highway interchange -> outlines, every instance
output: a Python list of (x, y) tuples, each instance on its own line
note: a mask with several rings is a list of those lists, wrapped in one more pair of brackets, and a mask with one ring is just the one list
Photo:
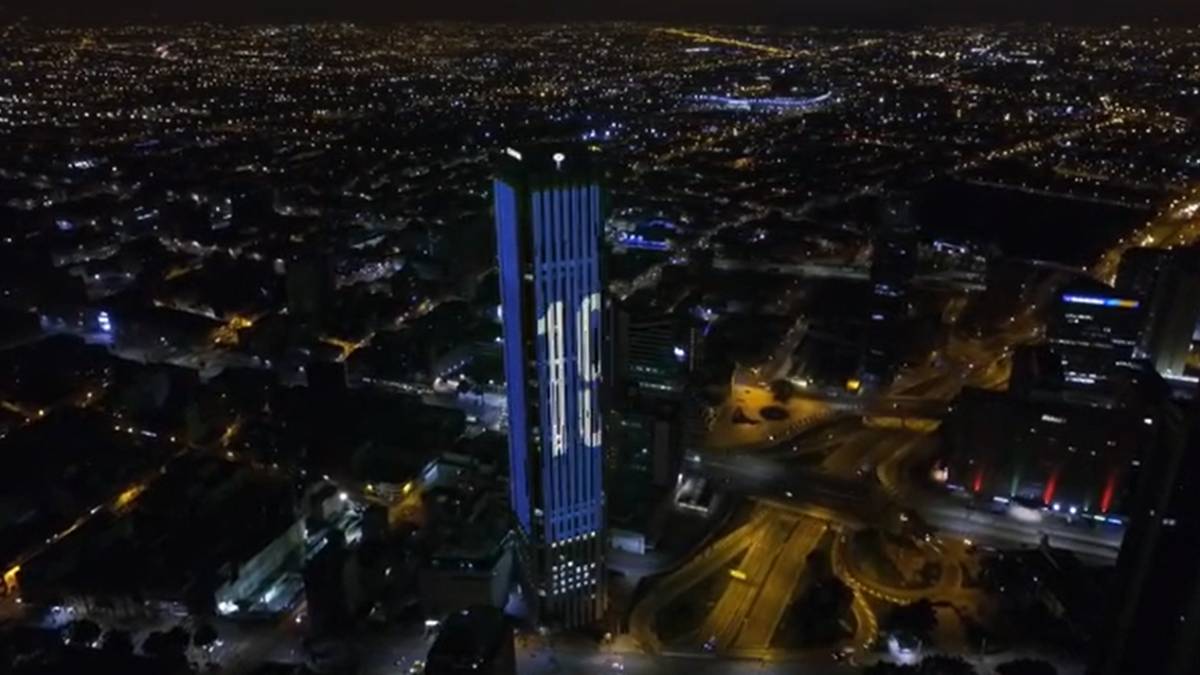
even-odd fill
[[(663, 579), (633, 609), (630, 632), (644, 650), (656, 654), (686, 647), (728, 656), (773, 659), (798, 656), (772, 646), (784, 612), (792, 600), (809, 555), (826, 542), (834, 573), (853, 590), (854, 636), (846, 643), (860, 649), (875, 641), (879, 627), (870, 602), (907, 603), (922, 597), (970, 605), (974, 591), (964, 589), (961, 563), (974, 546), (1031, 547), (1046, 541), (1094, 561), (1113, 561), (1123, 533), (1118, 526), (1101, 525), (1087, 529), (1051, 518), (1032, 524), (978, 507), (967, 500), (914, 487), (910, 473), (932, 449), (936, 418), (965, 385), (993, 388), (1006, 386), (1012, 347), (1041, 338), (1037, 309), (1045, 305), (1070, 273), (1053, 269), (1030, 296), (1027, 310), (1013, 316), (996, 334), (974, 338), (955, 336), (941, 355), (904, 373), (890, 388), (866, 402), (806, 393), (780, 404), (764, 384), (735, 380), (729, 401), (718, 410), (706, 448), (690, 456), (688, 470), (708, 478), (726, 491), (746, 497), (755, 505), (747, 520)], [(938, 583), (925, 589), (893, 589), (858, 572), (846, 545), (852, 532), (912, 515), (936, 533), (946, 553)], [(663, 645), (656, 624), (675, 600), (718, 576), (729, 576), (701, 625), (680, 643)], [(1172, 237), (1196, 231), (1195, 223), (1180, 225), (1181, 206), (1175, 204), (1170, 215)], [(774, 404), (788, 410), (788, 421), (762, 419), (755, 412)]]

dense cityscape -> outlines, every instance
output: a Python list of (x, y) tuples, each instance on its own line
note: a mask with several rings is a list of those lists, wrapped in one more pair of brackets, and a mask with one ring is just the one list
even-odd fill
[(633, 23), (515, 24), (436, 23), (59, 27), (19, 19), (0, 26), (0, 673), (396, 674), (753, 673), (980, 675), (1195, 675), (1200, 669), (1200, 414), (1200, 27), (992, 25), (904, 30)]

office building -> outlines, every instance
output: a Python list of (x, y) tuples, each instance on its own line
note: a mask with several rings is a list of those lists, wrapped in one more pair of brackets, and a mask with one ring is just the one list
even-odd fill
[(1155, 370), (1164, 376), (1184, 376), (1197, 323), (1200, 318), (1200, 275), (1181, 260), (1177, 260), (1160, 275), (1150, 299), (1140, 353), (1149, 359)]
[[(430, 553), (418, 570), (418, 593), (426, 619), (439, 620), (452, 613), (476, 606), (505, 607), (512, 589), (516, 554), (511, 516), (508, 511), (508, 485), (498, 479), (496, 463), (493, 459), (491, 441), (463, 442), (457, 451), (444, 453), (429, 462), (421, 473), (422, 498), (419, 513), (427, 532), (424, 545)], [(399, 500), (409, 493), (402, 486), (395, 498)]]
[(1166, 377), (1178, 377), (1184, 375), (1200, 313), (1200, 253), (1194, 248), (1173, 250), (1161, 249), (1133, 248), (1124, 253), (1118, 270), (1116, 284), (1118, 290), (1131, 294), (1144, 303), (1143, 329), (1137, 352), (1139, 356), (1148, 359), (1159, 373)]
[(869, 313), (865, 337), (865, 347), (861, 370), (861, 379), (866, 383), (878, 386), (889, 385), (899, 368), (905, 327), (911, 313), (910, 284), (917, 270), (918, 255), (915, 238), (903, 232), (890, 232), (874, 240), (870, 272), (871, 293)]
[(521, 576), (541, 622), (573, 627), (598, 620), (606, 607), (604, 556), (606, 545), (602, 432), (604, 419), (600, 391), (604, 344), (602, 315), (604, 286), (601, 280), (600, 247), (605, 210), (599, 172), (587, 150), (578, 147), (507, 149), (494, 188), (503, 324), (504, 362), (508, 402), (511, 506), (522, 538)]
[(1060, 387), (1062, 380), (1062, 365), (1060, 357), (1045, 344), (1021, 345), (1013, 350), (1008, 390), (1010, 394), (1027, 397), (1040, 390)]
[(472, 608), (453, 613), (444, 620), (439, 627), (437, 636), (427, 656), (425, 668), (426, 675), (515, 675), (516, 671), (512, 629), (499, 609), (484, 606)]
[(1143, 304), (1141, 300), (1095, 282), (1077, 282), (1059, 292), (1047, 325), (1047, 343), (1060, 361), (1064, 386), (1103, 395), (1130, 372), (1137, 370), (1135, 351), (1139, 343), (1143, 318)]
[(1089, 675), (1128, 675), (1132, 674), (1193, 675), (1200, 671), (1200, 484), (1200, 417), (1194, 409), (1187, 415), (1174, 408), (1162, 415), (1161, 433), (1154, 451), (1149, 454), (1135, 493), (1130, 522), (1118, 560), (1114, 594), (1110, 595), (1107, 630), (1096, 643)]
[(668, 307), (662, 307), (634, 295), (628, 302), (614, 303), (612, 327), (614, 387), (622, 396), (679, 399), (685, 388), (698, 341), (691, 317), (685, 314), (677, 314)]
[(289, 260), (286, 265), (286, 290), (288, 315), (300, 326), (318, 332), (328, 319), (335, 300), (336, 280), (336, 272), (333, 258), (326, 253), (319, 252), (310, 254), (299, 255)]
[(514, 556), (510, 520), (505, 514), (503, 496), (485, 492), (475, 500), (467, 490), (439, 489), (430, 492), (438, 498), (446, 497), (460, 499), (465, 513), (449, 514), (438, 518), (440, 537), (426, 562), (419, 571), (421, 605), (427, 617), (437, 619), (457, 611), (475, 606), (505, 607), (512, 585)]
[(1121, 377), (1110, 382), (1101, 396), (1064, 381), (1061, 356), (1047, 344), (1018, 347), (1013, 356), (1012, 374), (1007, 392), (966, 387), (957, 398), (941, 430), (948, 451), (944, 475), (950, 486), (984, 500), (1005, 504), (1012, 500), (1025, 506), (1043, 507), (1066, 516), (1106, 521), (1128, 513), (1133, 486), (1159, 435), (1158, 416), (1171, 391), (1163, 379), (1144, 361), (1124, 370)]
[(688, 383), (700, 343), (697, 321), (689, 314), (668, 303), (657, 302), (647, 294), (636, 294), (619, 303), (614, 302), (611, 336), (612, 354), (610, 433), (606, 445), (609, 476), (609, 520), (615, 526), (644, 534), (652, 512), (665, 495), (664, 490), (675, 484), (684, 451), (685, 419), (692, 409)]
[(1141, 299), (1148, 299), (1153, 291), (1160, 274), (1167, 265), (1172, 255), (1170, 249), (1136, 247), (1126, 250), (1122, 255), (1118, 268), (1114, 286), (1120, 292), (1130, 294)]
[(1011, 501), (1081, 519), (1108, 521), (1129, 512), (1129, 497), (1148, 449), (1158, 433), (1156, 416), (1158, 403), (1166, 394), (1159, 379), (1150, 372), (1145, 383), (1125, 389), (1114, 407), (1103, 407), (1057, 392), (1040, 390), (1007, 392), (968, 388), (960, 394), (941, 430), (948, 453), (943, 468), (948, 486), (980, 499), (1003, 505)]
[(313, 361), (305, 366), (305, 374), (308, 387), (320, 396), (330, 396), (344, 394), (349, 385), (346, 365), (344, 361)]
[(325, 544), (306, 561), (303, 571), (304, 588), (309, 634), (321, 636), (335, 634), (345, 630), (366, 607), (366, 598), (360, 583), (353, 551), (347, 548), (344, 536), (337, 528), (331, 528), (324, 536)]

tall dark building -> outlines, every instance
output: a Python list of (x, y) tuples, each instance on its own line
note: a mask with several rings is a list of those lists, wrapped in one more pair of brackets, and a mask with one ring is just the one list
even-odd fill
[(1143, 302), (1144, 308), (1143, 330), (1138, 347), (1138, 355), (1148, 359), (1158, 372), (1166, 377), (1178, 377), (1184, 374), (1197, 324), (1200, 319), (1200, 251), (1194, 248), (1176, 249), (1133, 248), (1123, 254), (1118, 271), (1116, 285), (1118, 290), (1129, 293)]
[(511, 505), (524, 541), (521, 572), (541, 620), (569, 627), (600, 619), (606, 607), (604, 556), (606, 547), (601, 392), (602, 354), (604, 350), (602, 310), (604, 289), (600, 260), (604, 210), (600, 176), (589, 151), (578, 146), (506, 150), (502, 169), (494, 185), (509, 423)]
[(663, 489), (674, 484), (683, 455), (685, 424), (692, 409), (688, 387), (693, 360), (697, 354), (699, 339), (696, 321), (687, 313), (677, 312), (675, 307), (649, 300), (642, 294), (635, 294), (623, 302), (613, 302), (611, 377), (609, 390), (612, 416), (607, 446), (610, 477), (610, 518), (613, 524), (625, 529), (640, 530), (647, 522), (647, 517), (663, 496)]
[(339, 529), (330, 528), (326, 545), (305, 564), (303, 575), (310, 630), (314, 635), (324, 635), (334, 633), (350, 624), (353, 618), (354, 611), (344, 578), (345, 567), (349, 556), (344, 537)]
[(1060, 386), (1062, 381), (1062, 360), (1044, 344), (1022, 345), (1013, 350), (1011, 373), (1008, 388), (1009, 393), (1021, 396), (1028, 396), (1037, 391)]
[(614, 303), (611, 336), (613, 349), (612, 364), (614, 387), (622, 398), (658, 398), (676, 400), (683, 396), (698, 347), (698, 338), (695, 321), (687, 313), (677, 312), (674, 307), (664, 306), (637, 294), (624, 301)]
[(865, 338), (865, 351), (860, 375), (864, 381), (876, 385), (885, 385), (891, 382), (900, 365), (903, 331), (911, 312), (910, 284), (917, 271), (918, 255), (916, 238), (904, 232), (890, 232), (875, 239), (870, 269), (871, 299)]
[(1153, 291), (1160, 274), (1167, 265), (1172, 255), (1171, 251), (1167, 249), (1135, 247), (1127, 250), (1122, 254), (1115, 281), (1115, 289), (1142, 299), (1148, 299)]
[(1197, 323), (1200, 319), (1200, 273), (1185, 259), (1177, 259), (1161, 273), (1150, 297), (1145, 328), (1140, 350), (1159, 373), (1165, 376), (1182, 376), (1185, 371)]
[(479, 606), (453, 613), (444, 620), (439, 628), (438, 635), (427, 656), (425, 670), (426, 675), (515, 675), (516, 671), (512, 630), (500, 609), (487, 606)]
[(308, 386), (316, 395), (326, 397), (344, 394), (348, 386), (347, 368), (344, 361), (315, 361), (307, 364), (305, 370)]
[(309, 255), (297, 256), (286, 263), (286, 287), (288, 314), (298, 325), (318, 331), (327, 319), (335, 298), (335, 269), (332, 257), (324, 253), (317, 253)]
[(1118, 560), (1115, 592), (1111, 597), (1108, 631), (1097, 641), (1089, 675), (1194, 675), (1200, 672), (1200, 413), (1194, 409), (1185, 415), (1175, 408), (1161, 415), (1159, 444), (1148, 456), (1137, 486), (1129, 525)]

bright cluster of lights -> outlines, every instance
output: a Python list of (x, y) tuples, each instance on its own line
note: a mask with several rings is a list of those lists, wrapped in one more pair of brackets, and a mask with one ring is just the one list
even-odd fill
[(553, 594), (556, 595), (596, 584), (595, 572), (597, 567), (597, 563), (581, 563), (577, 565), (573, 560), (561, 565), (555, 566), (552, 571), (553, 581)]
[(1096, 306), (1117, 307), (1126, 309), (1130, 309), (1139, 307), (1140, 303), (1135, 300), (1120, 298), (1113, 298), (1097, 296), (1089, 296), (1068, 294), (1063, 296), (1063, 300), (1068, 303), (1089, 305)]

